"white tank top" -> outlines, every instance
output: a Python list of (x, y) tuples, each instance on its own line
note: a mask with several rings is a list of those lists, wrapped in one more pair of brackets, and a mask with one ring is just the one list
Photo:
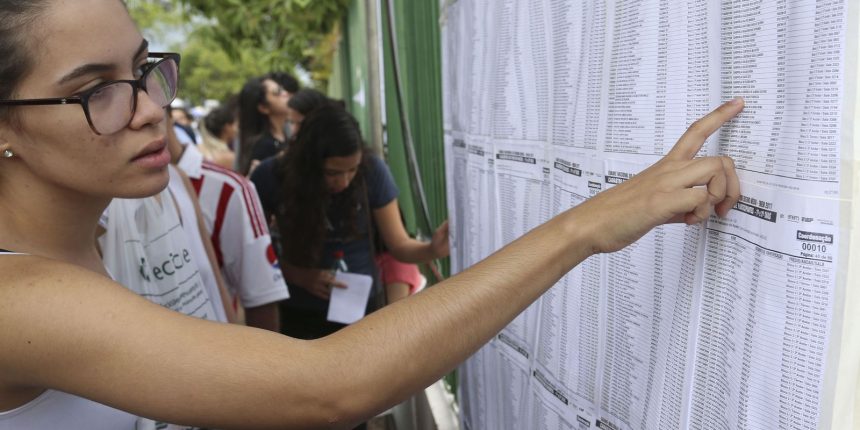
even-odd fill
[(86, 399), (55, 390), (46, 390), (37, 398), (22, 406), (6, 412), (0, 412), (0, 430), (52, 430), (57, 429), (80, 430), (141, 430), (149, 428), (155, 428), (151, 420), (141, 420), (130, 414)]

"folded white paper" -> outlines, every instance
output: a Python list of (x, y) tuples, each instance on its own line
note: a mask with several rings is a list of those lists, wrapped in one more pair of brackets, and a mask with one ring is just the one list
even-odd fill
[(371, 276), (360, 274), (344, 272), (338, 272), (336, 275), (336, 280), (341, 283), (346, 284), (348, 288), (334, 288), (331, 293), (327, 318), (330, 321), (346, 324), (350, 324), (359, 320), (364, 316), (370, 293), (373, 281)]

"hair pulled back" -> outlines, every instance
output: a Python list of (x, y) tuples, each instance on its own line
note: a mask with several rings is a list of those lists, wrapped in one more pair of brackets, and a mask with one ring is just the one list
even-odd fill
[[(20, 82), (31, 70), (35, 61), (31, 54), (34, 50), (30, 49), (34, 24), (44, 13), (50, 4), (50, 0), (1, 0), (0, 5), (0, 60), (0, 99), (9, 99), (13, 97)], [(9, 108), (0, 106), (0, 121), (7, 121), (12, 119)]]

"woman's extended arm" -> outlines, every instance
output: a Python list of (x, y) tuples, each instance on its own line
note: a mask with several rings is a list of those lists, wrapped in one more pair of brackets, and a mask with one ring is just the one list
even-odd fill
[(408, 263), (421, 263), (447, 256), (449, 252), (448, 239), (448, 225), (447, 220), (436, 230), (430, 242), (422, 242), (409, 236), (402, 222), (398, 201), (396, 198), (383, 207), (373, 210), (374, 219), (387, 249), (397, 260)]
[[(713, 206), (724, 216), (737, 200), (740, 188), (730, 160), (720, 157), (691, 160), (707, 136), (742, 109), (740, 102), (722, 106), (690, 128), (669, 155), (637, 176), (550, 220), (466, 271), (414, 297), (393, 304), (328, 337), (312, 341), (301, 341), (254, 329), (193, 319), (150, 304), (102, 277), (79, 268), (32, 257), (3, 257), (0, 269), (20, 275), (0, 285), (0, 327), (15, 327), (0, 334), (0, 380), (14, 385), (58, 388), (163, 421), (223, 428), (283, 428), (346, 427), (387, 408), (438, 379), (481, 346), (569, 270), (592, 254), (620, 250), (655, 226), (671, 221), (700, 222), (708, 217)], [(411, 327), (407, 335), (400, 328)]]

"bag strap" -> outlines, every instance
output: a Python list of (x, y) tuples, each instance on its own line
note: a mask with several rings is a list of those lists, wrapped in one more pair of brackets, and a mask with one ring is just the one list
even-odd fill
[(367, 185), (367, 181), (363, 178), (362, 183), (363, 193), (362, 191), (363, 206), (367, 221), (367, 227), (369, 255), (371, 259), (374, 282), (378, 282), (380, 289), (369, 299), (375, 301), (375, 306), (374, 310), (379, 309), (387, 305), (387, 293), (376, 263), (376, 234), (375, 221), (369, 203), (369, 191)]

